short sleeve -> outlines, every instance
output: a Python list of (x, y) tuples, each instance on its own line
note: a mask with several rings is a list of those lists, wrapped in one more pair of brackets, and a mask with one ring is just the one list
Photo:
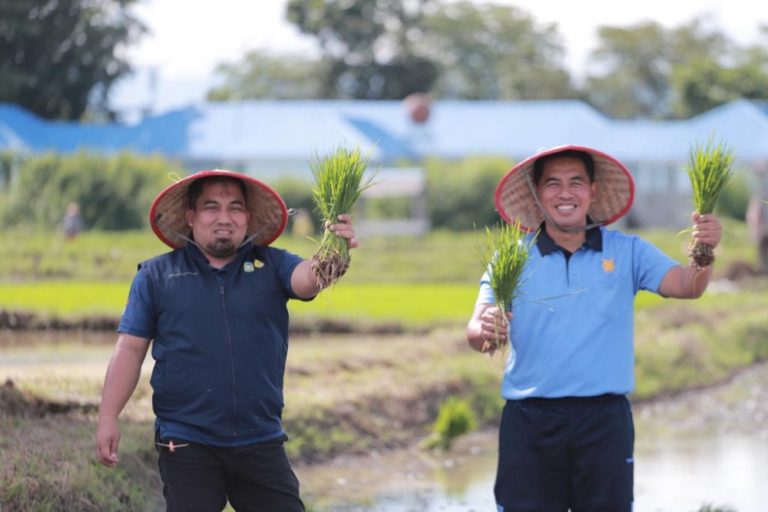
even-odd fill
[(635, 286), (636, 290), (645, 290), (658, 293), (661, 282), (669, 270), (680, 264), (653, 245), (637, 236), (634, 240), (633, 253), (634, 251)]
[(118, 332), (149, 339), (154, 339), (156, 332), (156, 312), (152, 298), (150, 277), (149, 279), (149, 273), (144, 267), (140, 267), (132, 282), (129, 293), (127, 302), (118, 328)]
[(276, 263), (276, 267), (279, 280), (283, 289), (287, 291), (290, 297), (297, 298), (296, 294), (293, 291), (291, 284), (292, 275), (297, 266), (303, 261), (303, 258), (290, 252), (279, 249), (271, 249), (273, 261)]
[(480, 287), (475, 305), (477, 306), (483, 304), (495, 304), (495, 295), (490, 285), (490, 280), (489, 273), (490, 272), (486, 271), (481, 278), (480, 283)]

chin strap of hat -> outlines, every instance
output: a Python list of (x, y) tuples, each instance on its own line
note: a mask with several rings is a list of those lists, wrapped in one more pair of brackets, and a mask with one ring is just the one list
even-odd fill
[[(264, 225), (258, 230), (253, 234), (245, 239), (237, 248), (237, 251), (243, 247), (247, 244), (252, 241), (261, 234), (262, 234), (267, 227), (269, 227), (268, 225)], [(288, 216), (294, 216), (299, 211), (295, 208), (291, 208), (287, 210)]]
[(263, 233), (268, 226), (264, 225), (250, 236), (245, 239), (241, 244), (239, 244), (236, 250), (239, 250)]
[(594, 227), (604, 225), (604, 222), (600, 221), (588, 223), (584, 226), (580, 226), (566, 227), (559, 224), (548, 214), (540, 200), (530, 172), (525, 172), (524, 175), (525, 179), (532, 197), (536, 205), (544, 217), (546, 223), (554, 226), (559, 230), (564, 232), (575, 233), (588, 230)]
[(175, 236), (180, 239), (186, 241), (186, 242), (196, 246), (202, 250), (199, 244), (198, 244), (190, 237), (178, 232), (161, 222), (161, 219), (163, 215), (162, 213), (157, 213), (154, 220), (154, 223)]

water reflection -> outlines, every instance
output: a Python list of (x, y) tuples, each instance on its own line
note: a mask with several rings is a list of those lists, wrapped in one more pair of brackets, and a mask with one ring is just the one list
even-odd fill
[(429, 452), (416, 449), (361, 458), (350, 458), (319, 467), (299, 467), (297, 471), (302, 482), (303, 492), (312, 504), (321, 511), (352, 512), (375, 510), (390, 512), (421, 511), (447, 511), (466, 512), (495, 510), (492, 493), (492, 484), (495, 473), (496, 455), (496, 433), (477, 433), (460, 440), (449, 453)]
[(762, 512), (768, 507), (768, 491), (765, 483), (768, 479), (768, 445), (755, 438), (736, 435), (723, 436), (693, 436), (658, 440), (654, 443), (644, 443), (638, 450), (636, 461), (637, 480), (636, 489), (637, 512), (668, 512), (695, 511), (705, 503), (723, 505), (727, 504), (742, 512)]
[[(746, 372), (729, 384), (715, 389), (686, 395), (677, 399), (636, 406), (637, 445), (636, 449), (635, 512), (695, 512), (703, 505), (729, 505), (741, 512), (763, 512), (768, 509), (768, 430), (765, 420), (768, 403), (768, 365)], [(324, 512), (350, 512), (367, 511), (390, 512), (455, 512), (494, 511), (493, 484), (496, 459), (496, 433), (488, 432), (463, 439), (449, 455), (440, 455), (413, 451), (342, 461), (316, 468), (298, 468), (305, 495), (316, 508)]]

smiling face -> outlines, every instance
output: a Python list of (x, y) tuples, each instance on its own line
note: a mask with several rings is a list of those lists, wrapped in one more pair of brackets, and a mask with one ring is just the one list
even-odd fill
[(219, 180), (203, 183), (201, 192), (195, 201), (195, 207), (187, 210), (186, 219), (192, 230), (193, 237), (204, 253), (214, 265), (223, 264), (233, 259), (239, 245), (246, 237), (249, 218), (249, 213), (246, 207), (246, 201), (240, 184), (235, 180), (228, 179), (223, 181)]
[[(587, 213), (595, 197), (595, 184), (591, 182), (584, 162), (578, 158), (568, 156), (548, 158), (543, 164), (542, 173), (537, 185), (537, 193), (547, 215), (562, 228), (569, 228), (582, 227), (586, 225)], [(557, 229), (556, 225), (547, 227)]]

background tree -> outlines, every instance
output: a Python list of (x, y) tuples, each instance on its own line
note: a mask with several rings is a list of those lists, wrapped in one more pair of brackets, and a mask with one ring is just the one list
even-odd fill
[(116, 80), (130, 71), (130, 65), (118, 54), (121, 48), (134, 41), (145, 32), (145, 27), (129, 13), (129, 7), (136, 0), (0, 0), (0, 100), (18, 104), (47, 119), (80, 119), (90, 106), (107, 111), (107, 102), (110, 89)]
[(677, 28), (667, 30), (655, 22), (646, 22), (622, 28), (603, 26), (598, 29), (599, 47), (592, 54), (590, 68), (596, 70), (586, 76), (584, 95), (590, 103), (603, 112), (616, 118), (664, 118), (673, 115), (674, 91), (671, 81), (674, 70), (704, 62), (721, 64), (724, 55), (730, 55), (732, 44), (718, 31), (707, 30), (702, 19), (695, 19)]
[(254, 99), (304, 99), (321, 97), (321, 84), (318, 77), (326, 73), (326, 68), (320, 60), (294, 55), (271, 55), (262, 51), (250, 51), (239, 63), (224, 63), (217, 66), (216, 73), (223, 78), (223, 84), (207, 92), (207, 99), (213, 101), (228, 101)]
[[(720, 105), (740, 98), (749, 99), (768, 99), (768, 46), (755, 45), (744, 48), (736, 48), (728, 62), (720, 63), (712, 59), (702, 58), (674, 68), (670, 80), (674, 91), (673, 114), (680, 118), (688, 118), (709, 110)], [(768, 27), (764, 27), (763, 32), (768, 41)]]
[(558, 99), (575, 97), (576, 93), (572, 86), (570, 76), (563, 64), (564, 49), (555, 25), (538, 26), (530, 15), (515, 7), (489, 4), (479, 4), (464, 1), (445, 5), (425, 17), (423, 36), (418, 45), (424, 54), (439, 64), (440, 75), (433, 94), (437, 96), (466, 99)]
[(289, 0), (287, 7), (287, 19), (293, 23), (304, 33), (317, 37), (323, 61), (327, 66), (321, 82), (321, 96), (331, 98), (374, 99), (401, 99), (413, 92), (429, 91), (437, 77), (437, 69), (432, 61), (415, 51), (413, 42), (421, 37), (423, 30), (421, 22), (426, 9), (436, 0), (360, 0), (353, 2), (345, 0)]

